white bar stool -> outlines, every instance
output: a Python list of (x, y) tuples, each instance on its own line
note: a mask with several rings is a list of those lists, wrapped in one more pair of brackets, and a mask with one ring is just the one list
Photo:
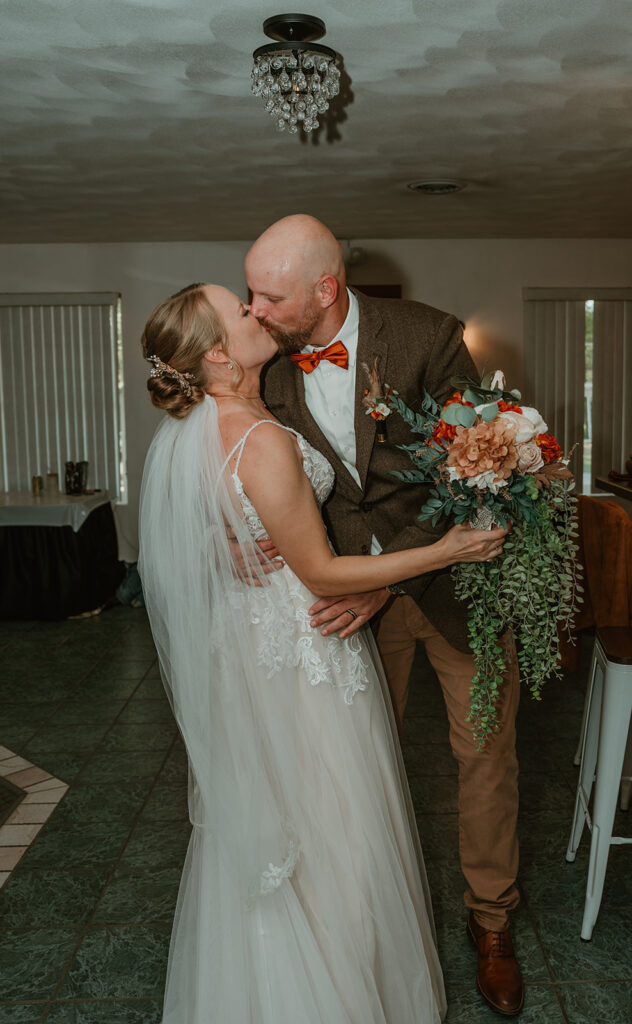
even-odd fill
[[(568, 862), (574, 861), (585, 823), (589, 826), (592, 834), (585, 904), (581, 933), (581, 939), (590, 940), (600, 907), (610, 846), (632, 843), (632, 838), (612, 836), (612, 831), (632, 710), (632, 627), (612, 627), (597, 629), (587, 692), (587, 711), (581, 743), (581, 762), (572, 829), (566, 856)], [(588, 808), (594, 778), (595, 792), (592, 819)]]

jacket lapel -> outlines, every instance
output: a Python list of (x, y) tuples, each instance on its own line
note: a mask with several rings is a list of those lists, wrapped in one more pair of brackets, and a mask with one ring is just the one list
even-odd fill
[(362, 403), (363, 392), (369, 387), (369, 381), (363, 363), (370, 369), (378, 356), (378, 371), (381, 382), (385, 383), (386, 362), (388, 349), (387, 341), (380, 336), (382, 317), (373, 305), (356, 292), (359, 306), (359, 320), (356, 371), (355, 420), (356, 450), (356, 465), (360, 478), (362, 488), (364, 492), (369, 463), (376, 435), (376, 421), (367, 413)]

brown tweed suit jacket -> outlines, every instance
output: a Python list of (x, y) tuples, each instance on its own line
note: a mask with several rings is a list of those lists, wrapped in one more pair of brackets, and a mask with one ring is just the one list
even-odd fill
[[(375, 299), (356, 293), (359, 305), (359, 331), (356, 379), (355, 429), (356, 435), (356, 464), (362, 486), (354, 481), (310, 414), (305, 402), (303, 372), (289, 358), (279, 357), (266, 369), (263, 394), (269, 409), (285, 424), (294, 428), (327, 457), (335, 470), (336, 480), (332, 494), (322, 510), (329, 535), (339, 554), (368, 554), (373, 533), (385, 552), (429, 544), (446, 530), (445, 523), (435, 529), (427, 522), (416, 521), (430, 486), (405, 484), (391, 475), (391, 470), (413, 468), (408, 456), (395, 446), (415, 440), (402, 419), (394, 412), (386, 421), (387, 443), (376, 444), (376, 425), (360, 402), (368, 382), (362, 364), (372, 365), (377, 355), (380, 380), (394, 387), (409, 407), (419, 410), (424, 386), (440, 404), (453, 393), (450, 377), (465, 373), (476, 378), (477, 371), (464, 344), (460, 324), (455, 317), (414, 301)], [(426, 616), (452, 645), (463, 651), (468, 651), (465, 606), (455, 598), (449, 570), (408, 579), (401, 586), (415, 599)]]

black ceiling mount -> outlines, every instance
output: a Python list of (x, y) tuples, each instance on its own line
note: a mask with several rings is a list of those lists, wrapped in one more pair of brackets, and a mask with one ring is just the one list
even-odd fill
[(263, 22), (264, 34), (276, 41), (257, 48), (253, 54), (254, 58), (262, 58), (292, 52), (306, 51), (319, 54), (334, 60), (338, 57), (335, 51), (314, 41), (322, 37), (326, 31), (325, 23), (317, 17), (301, 14), (290, 13), (270, 17)]
[(291, 13), (273, 16), (263, 21), (263, 32), (270, 38), (278, 41), (293, 42), (310, 42), (321, 38), (326, 32), (326, 25), (320, 18), (302, 14)]

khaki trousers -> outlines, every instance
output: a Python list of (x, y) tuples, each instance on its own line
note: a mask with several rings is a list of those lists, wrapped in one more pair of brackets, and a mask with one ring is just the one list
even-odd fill
[(459, 839), (461, 867), (469, 887), (464, 896), (466, 906), (472, 909), (478, 922), (485, 928), (497, 931), (507, 928), (509, 911), (518, 905), (519, 897), (515, 883), (518, 867), (518, 846), (516, 830), (518, 805), (518, 765), (515, 747), (515, 721), (519, 699), (519, 679), (515, 648), (500, 699), (498, 732), (491, 737), (483, 751), (476, 750), (470, 724), (466, 720), (469, 704), (469, 690), (474, 671), (473, 656), (455, 650), (427, 619), (412, 598), (403, 596), (395, 599), (379, 621), (377, 641), (387, 678), (400, 735), (408, 694), (410, 674), (417, 640), (424, 642), (428, 657), (439, 678), (448, 713), (452, 751), (458, 764), (459, 792)]

